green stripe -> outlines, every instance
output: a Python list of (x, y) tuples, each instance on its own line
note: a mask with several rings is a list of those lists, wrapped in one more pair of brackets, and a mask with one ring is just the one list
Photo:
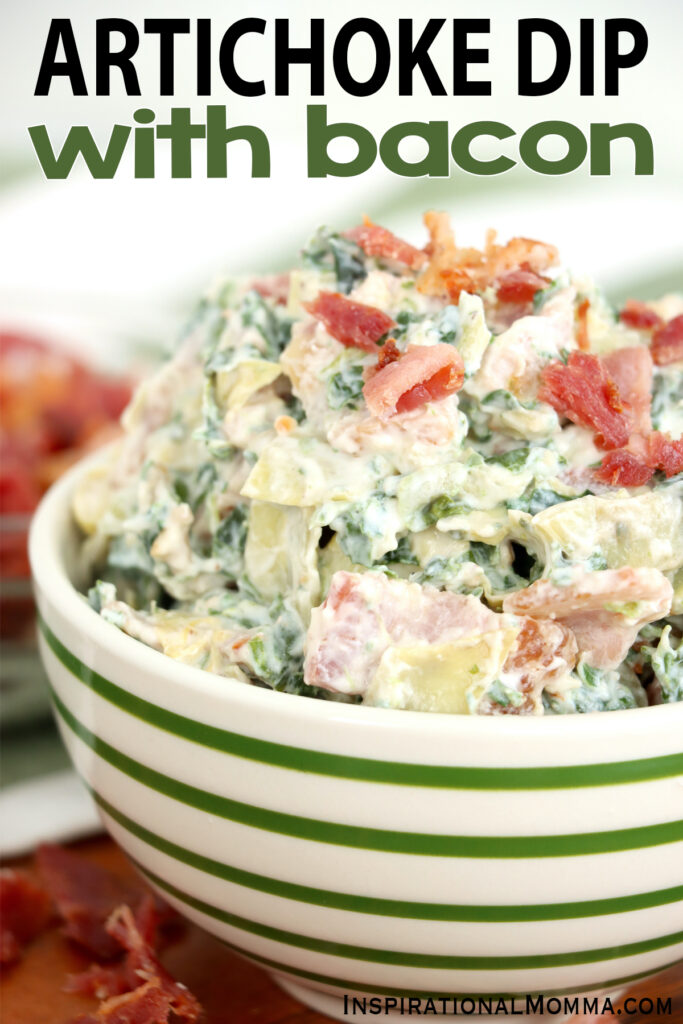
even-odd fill
[(437, 788), (456, 788), (478, 790), (538, 790), (601, 786), (648, 781), (683, 774), (683, 753), (629, 761), (567, 766), (504, 768), (409, 764), (333, 754), (266, 741), (226, 730), (179, 715), (134, 695), (108, 680), (83, 663), (68, 650), (41, 618), (40, 623), (45, 639), (56, 656), (69, 671), (99, 696), (123, 710), (153, 726), (205, 747), (240, 757), (284, 768), (343, 778), (387, 784)]
[(146, 869), (142, 869), (149, 879), (169, 894), (194, 909), (227, 925), (268, 940), (320, 954), (371, 963), (422, 969), (487, 971), (550, 968), (589, 964), (627, 957), (671, 946), (683, 941), (683, 930), (667, 935), (618, 946), (560, 953), (505, 956), (475, 956), (405, 952), (358, 946), (300, 934), (251, 920), (214, 906), (185, 893)]
[(244, 803), (196, 788), (146, 766), (117, 750), (87, 729), (65, 706), (53, 688), (53, 698), (60, 715), (72, 731), (101, 758), (139, 783), (200, 811), (249, 826), (314, 842), (404, 854), (450, 857), (509, 859), (574, 856), (637, 849), (683, 840), (683, 820), (636, 828), (604, 832), (541, 836), (466, 836), (411, 833), (354, 826), (283, 813)]
[(524, 922), (571, 919), (616, 914), (669, 904), (683, 899), (683, 885), (660, 890), (607, 899), (536, 905), (473, 905), (424, 903), (348, 894), (296, 884), (246, 871), (191, 851), (157, 835), (128, 817), (91, 789), (92, 796), (105, 813), (129, 833), (160, 852), (199, 871), (232, 883), (279, 897), (333, 909), (379, 916), (438, 921), (501, 922)]

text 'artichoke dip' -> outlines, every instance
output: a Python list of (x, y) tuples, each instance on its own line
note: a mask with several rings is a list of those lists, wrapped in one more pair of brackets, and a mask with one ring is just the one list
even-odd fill
[(301, 267), (287, 275), (247, 282), (222, 282), (205, 296), (175, 356), (138, 391), (124, 415), (125, 437), (79, 488), (72, 507), (85, 536), (83, 556), (94, 584), (88, 599), (108, 622), (174, 659), (239, 681), (320, 698), (385, 707), (468, 714), (550, 714), (613, 710), (683, 700), (683, 298), (672, 296), (647, 304), (632, 300), (617, 314), (593, 285), (558, 269), (554, 247), (520, 237), (500, 246), (490, 232), (483, 250), (457, 248), (447, 216), (431, 212), (425, 218), (430, 240), (422, 251), (369, 221), (343, 234), (320, 230), (304, 249)]

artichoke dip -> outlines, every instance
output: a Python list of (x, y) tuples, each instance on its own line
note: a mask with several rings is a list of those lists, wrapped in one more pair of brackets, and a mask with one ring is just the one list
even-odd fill
[(239, 682), (320, 698), (392, 708), (467, 714), (556, 714), (614, 710), (683, 700), (683, 297), (671, 296), (647, 304), (634, 300), (615, 311), (592, 283), (561, 270), (554, 247), (520, 236), (500, 245), (491, 231), (482, 250), (457, 246), (447, 215), (428, 213), (426, 247), (417, 248), (369, 221), (342, 234), (320, 229), (305, 247), (299, 267), (286, 275), (249, 281), (221, 281), (205, 295), (172, 359), (138, 390), (123, 417), (125, 436), (79, 487), (72, 505), (83, 536), (82, 558), (93, 583), (88, 601), (110, 624), (169, 657)]

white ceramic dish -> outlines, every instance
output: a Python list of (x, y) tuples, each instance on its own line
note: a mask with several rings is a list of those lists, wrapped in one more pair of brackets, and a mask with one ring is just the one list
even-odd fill
[(153, 883), (185, 915), (264, 967), (302, 999), (343, 1018), (343, 994), (474, 996), (614, 990), (632, 979), (660, 970), (683, 956), (683, 704), (580, 716), (533, 718), (448, 716), (340, 705), (251, 687), (177, 663), (120, 632), (90, 609), (74, 586), (77, 543), (68, 504), (83, 464), (66, 475), (45, 498), (32, 524), (30, 553), (42, 626), (41, 646), (60, 727), (75, 766), (98, 802), (107, 829)]

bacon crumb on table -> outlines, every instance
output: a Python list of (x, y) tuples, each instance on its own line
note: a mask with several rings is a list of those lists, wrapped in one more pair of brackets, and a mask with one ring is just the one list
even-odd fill
[[(163, 951), (164, 962), (174, 975), (181, 975), (206, 1008), (202, 1024), (330, 1024), (327, 1018), (303, 1006), (276, 985), (264, 971), (228, 950), (219, 940), (188, 923), (176, 942)], [(66, 942), (56, 928), (44, 932), (28, 949), (22, 962), (5, 972), (2, 985), (2, 1024), (64, 1024), (80, 1014), (94, 1013), (86, 997), (63, 992), (64, 973), (85, 967), (85, 959), (76, 947)], [(683, 1020), (683, 967), (682, 963), (661, 974), (641, 981), (627, 990), (613, 1006), (623, 1007), (625, 998), (637, 1000), (641, 997), (672, 998), (672, 1021)], [(133, 870), (115, 844), (107, 837), (78, 844), (79, 855), (112, 868), (117, 873), (133, 879)], [(650, 1012), (636, 1010), (628, 1015), (630, 1024), (647, 1024), (652, 1020)], [(586, 1024), (586, 1017), (576, 1017), (571, 1024)], [(22, 871), (29, 865), (24, 859), (20, 864)]]
[(24, 872), (7, 868), (0, 870), (0, 965), (6, 966), (17, 962), (21, 957), (23, 947), (46, 927), (52, 914), (52, 907), (50, 897), (44, 888)]
[(322, 323), (329, 334), (347, 347), (352, 347), (376, 353), (378, 340), (396, 325), (394, 319), (375, 307), (356, 302), (339, 293), (322, 291), (312, 302), (303, 304), (305, 309), (316, 319)]
[(122, 880), (112, 873), (84, 860), (70, 850), (55, 844), (46, 844), (37, 849), (36, 862), (45, 885), (53, 898), (64, 924), (63, 931), (66, 937), (78, 943), (98, 958), (105, 959), (117, 956), (120, 952), (120, 945), (106, 928), (107, 920), (116, 907), (126, 903), (137, 911), (147, 892), (140, 881)]

